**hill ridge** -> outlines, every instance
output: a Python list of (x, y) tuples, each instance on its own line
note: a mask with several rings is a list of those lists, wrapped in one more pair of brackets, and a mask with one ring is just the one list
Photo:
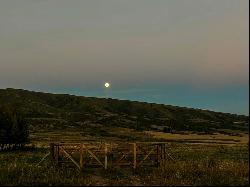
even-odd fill
[[(34, 118), (41, 119), (41, 118), (62, 119), (78, 127), (85, 124), (100, 124), (111, 127), (124, 127), (139, 130), (147, 130), (151, 129), (168, 131), (169, 130), (204, 132), (213, 132), (220, 131), (225, 132), (229, 130), (236, 131), (248, 131), (249, 127), (249, 116), (229, 113), (217, 112), (208, 110), (183, 107), (163, 104), (108, 98), (104, 98), (80, 96), (76, 96), (71, 94), (51, 93), (32, 91), (21, 89), (8, 88), (6, 89), (0, 89), (0, 105), (9, 105), (13, 106), (28, 119), (31, 125), (35, 130), (38, 122), (34, 122)], [(55, 125), (55, 120), (52, 126), (58, 128), (63, 124), (56, 124)], [(38, 123), (46, 123), (41, 121)]]

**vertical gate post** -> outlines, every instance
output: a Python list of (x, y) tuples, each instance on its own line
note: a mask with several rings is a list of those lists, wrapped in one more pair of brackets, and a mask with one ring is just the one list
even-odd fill
[(50, 143), (50, 152), (51, 158), (54, 162), (55, 158), (54, 145), (54, 143)]
[(108, 166), (108, 159), (107, 155), (108, 151), (107, 144), (105, 142), (105, 161), (104, 165), (105, 169), (106, 170)]
[(166, 144), (164, 142), (163, 147), (164, 145), (163, 150), (163, 166), (165, 170), (166, 160)]
[(160, 168), (162, 166), (163, 160), (163, 144), (160, 144)]
[(157, 148), (157, 157), (156, 155), (157, 159), (157, 167), (159, 167), (159, 159), (160, 161), (159, 156), (159, 144), (156, 144)]
[(136, 161), (137, 154), (136, 150), (137, 152), (136, 147), (137, 149), (136, 144), (137, 143), (133, 143), (133, 150), (134, 156), (133, 169), (136, 170), (137, 164), (137, 159)]
[(57, 165), (59, 165), (59, 161), (60, 151), (60, 145), (58, 143), (56, 146), (56, 159)]

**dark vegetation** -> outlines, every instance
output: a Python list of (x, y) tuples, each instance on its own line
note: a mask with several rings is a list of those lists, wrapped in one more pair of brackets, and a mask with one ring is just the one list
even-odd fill
[(247, 132), (249, 129), (249, 116), (240, 115), (203, 110), (159, 104), (141, 102), (124, 100), (98, 98), (78, 96), (63, 94), (55, 94), (36, 92), (17, 89), (0, 89), (0, 106), (3, 105), (14, 106), (17, 112), (22, 115), (30, 126), (30, 130), (38, 130), (45, 129), (50, 130), (61, 129), (65, 129), (65, 127), (74, 127), (82, 129), (92, 123), (104, 125), (106, 127), (124, 127), (139, 130), (159, 130), (165, 132), (185, 131), (211, 133), (215, 132), (226, 133), (233, 131), (238, 131)]
[(28, 130), (27, 125), (23, 117), (14, 110), (16, 109), (9, 107), (5, 106), (0, 108), (0, 150), (7, 149), (11, 148), (14, 149), (18, 147), (22, 147), (23, 145), (24, 144), (28, 142)]

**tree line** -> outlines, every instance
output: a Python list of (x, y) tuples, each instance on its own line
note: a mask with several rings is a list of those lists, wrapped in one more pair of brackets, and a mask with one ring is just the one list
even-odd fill
[(19, 147), (23, 147), (24, 144), (28, 142), (28, 129), (27, 124), (23, 116), (19, 113), (12, 107), (6, 106), (2, 107), (0, 107), (0, 148), (1, 150), (8, 149), (14, 149)]

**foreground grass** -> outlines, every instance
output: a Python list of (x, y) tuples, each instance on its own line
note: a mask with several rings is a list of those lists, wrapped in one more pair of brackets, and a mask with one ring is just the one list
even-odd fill
[[(241, 149), (242, 154), (235, 154), (240, 151), (236, 149), (231, 149), (221, 155), (221, 151), (218, 147), (212, 154), (204, 155), (198, 154), (200, 159), (193, 157), (193, 152), (189, 155), (185, 155), (186, 160), (181, 157), (174, 161), (168, 160), (165, 167), (155, 168), (141, 168), (135, 174), (129, 169), (115, 169), (106, 171), (99, 169), (86, 170), (80, 173), (73, 168), (59, 168), (52, 165), (49, 161), (45, 161), (41, 166), (35, 166), (48, 151), (47, 149), (35, 149), (4, 152), (0, 152), (0, 185), (82, 185), (249, 185), (249, 180), (248, 176), (249, 172), (248, 161), (248, 148), (245, 146), (245, 150)], [(234, 155), (233, 157), (229, 155)]]

